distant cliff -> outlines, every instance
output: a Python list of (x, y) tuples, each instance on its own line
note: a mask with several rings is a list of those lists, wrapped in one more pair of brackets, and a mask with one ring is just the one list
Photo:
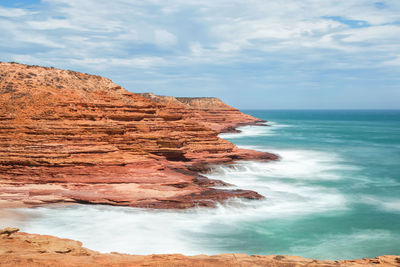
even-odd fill
[(236, 127), (244, 125), (257, 125), (265, 121), (259, 119), (241, 112), (237, 109), (231, 107), (222, 102), (220, 99), (213, 97), (182, 97), (160, 96), (149, 93), (142, 93), (140, 95), (158, 103), (165, 105), (166, 109), (173, 113), (181, 114), (185, 118), (189, 119), (220, 133), (223, 132), (237, 132)]
[(278, 158), (272, 154), (240, 149), (217, 136), (219, 131), (242, 124), (255, 123), (260, 120), (244, 114), (214, 98), (175, 98), (131, 93), (106, 78), (72, 71), (10, 63), (0, 63), (0, 199), (32, 205), (59, 202), (104, 204), (156, 208), (185, 208), (197, 205), (210, 206), (229, 197), (262, 198), (256, 192), (245, 190), (220, 190), (209, 187), (216, 184), (223, 185), (222, 181), (212, 181), (196, 173), (208, 164), (225, 163), (240, 159), (255, 159), (270, 160)]

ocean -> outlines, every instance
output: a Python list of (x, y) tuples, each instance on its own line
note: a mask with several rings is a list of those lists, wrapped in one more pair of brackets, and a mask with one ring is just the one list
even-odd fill
[(114, 251), (133, 254), (180, 253), (187, 255), (229, 253), (297, 255), (309, 258), (337, 260), (370, 257), (387, 254), (400, 254), (400, 111), (341, 111), (249, 110), (244, 112), (268, 121), (268, 126), (250, 126), (240, 127), (241, 133), (220, 134), (222, 138), (228, 139), (240, 147), (272, 152), (280, 155), (280, 160), (275, 162), (239, 162), (232, 166), (215, 166), (207, 176), (233, 184), (239, 188), (255, 190), (265, 196), (265, 200), (257, 201), (234, 199), (214, 209), (198, 208), (182, 211), (149, 210), (121, 207), (78, 205), (61, 208), (47, 207), (18, 210), (26, 219), (14, 222), (22, 231), (52, 235), (81, 241), (85, 247), (103, 252)]

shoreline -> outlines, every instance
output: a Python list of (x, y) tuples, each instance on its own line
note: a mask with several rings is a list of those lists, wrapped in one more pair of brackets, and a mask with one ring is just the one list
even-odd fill
[[(206, 202), (180, 206), (175, 205), (176, 200), (167, 201), (163, 203), (153, 203), (141, 205), (126, 205), (122, 203), (114, 202), (105, 203), (99, 202), (79, 201), (71, 199), (66, 201), (62, 199), (50, 199), (47, 201), (27, 201), (24, 199), (17, 200), (9, 199), (0, 199), (0, 218), (5, 217), (3, 209), (16, 208), (25, 208), (44, 207), (48, 205), (56, 206), (89, 205), (97, 205), (116, 206), (151, 209), (175, 209), (179, 210), (200, 207), (214, 208), (218, 204), (222, 204), (230, 198), (242, 198), (250, 200), (260, 200), (266, 198), (255, 191), (239, 189), (213, 189), (214, 186), (224, 187), (233, 185), (218, 179), (211, 179), (203, 175), (209, 171), (214, 167), (219, 166), (229, 166), (241, 161), (267, 162), (280, 160), (280, 157), (276, 154), (249, 149), (237, 148), (236, 157), (228, 160), (209, 162), (201, 162), (194, 165), (183, 167), (185, 168), (170, 166), (178, 173), (192, 177), (195, 183), (203, 187), (207, 187), (209, 190), (204, 192), (206, 196)], [(220, 132), (217, 134), (230, 133), (240, 133), (241, 131), (236, 129), (239, 127), (248, 126), (271, 126), (259, 123), (267, 121), (261, 120), (259, 122), (249, 123), (238, 123), (233, 129), (230, 125), (231, 132)], [(202, 194), (196, 194), (183, 197), (189, 197), (188, 201), (198, 199), (202, 200)], [(182, 188), (178, 183), (176, 188)], [(172, 166), (175, 163), (170, 162)]]
[(27, 205), (43, 205), (57, 203), (97, 204), (151, 208), (187, 208), (197, 206), (210, 207), (231, 197), (241, 197), (251, 199), (262, 199), (256, 191), (242, 190), (221, 190), (212, 188), (215, 184), (224, 185), (222, 181), (213, 181), (200, 174), (210, 165), (230, 163), (239, 160), (277, 160), (277, 156), (270, 153), (241, 149), (228, 141), (218, 137), (218, 133), (225, 128), (252, 124), (262, 121), (227, 105), (215, 97), (197, 98), (190, 97), (180, 98), (131, 93), (107, 78), (66, 70), (11, 63), (0, 63), (1, 85), (9, 88), (0, 97), (0, 137), (4, 140), (1, 145), (4, 152), (0, 157), (0, 199), (21, 202)]
[(140, 255), (123, 254), (114, 252), (110, 253), (100, 253), (83, 247), (81, 242), (68, 239), (63, 239), (47, 235), (30, 234), (21, 232), (15, 232), (19, 229), (13, 229), (0, 229), (0, 260), (2, 266), (104, 266), (196, 266), (202, 267), (213, 266), (279, 266), (292, 267), (319, 266), (323, 267), (360, 266), (372, 266), (392, 267), (399, 266), (400, 262), (400, 256), (392, 255), (377, 256), (374, 260), (369, 258), (334, 261), (308, 259), (297, 256), (277, 255), (262, 255), (231, 254), (185, 256), (181, 254), (156, 254), (144, 256)]
[[(2, 251), (3, 242), (5, 238), (0, 236), (0, 260), (5, 263), (1, 266), (14, 266), (18, 261), (18, 266), (52, 266), (57, 263), (60, 266), (91, 266), (95, 265), (130, 266), (202, 266), (243, 266), (296, 266), (300, 267), (309, 265), (326, 267), (357, 266), (383, 266), (388, 267), (399, 266), (400, 262), (400, 255), (383, 255), (372, 258), (337, 260), (307, 259), (300, 256), (284, 255), (252, 255), (232, 253), (209, 255), (200, 254), (198, 255), (188, 256), (181, 254), (164, 254), (138, 255), (114, 252), (106, 253), (102, 253), (84, 248), (81, 242), (68, 239), (62, 239), (54, 236), (24, 233), (20, 232), (17, 239), (21, 237), (24, 242), (32, 242), (34, 246), (21, 251), (18, 244), (17, 253), (13, 252), (12, 246), (10, 242), (10, 237), (7, 237), (7, 254)], [(12, 215), (13, 211), (8, 211), (4, 214), (2, 214), (2, 207), (10, 208), (11, 204), (13, 208), (28, 207), (37, 207), (34, 205), (16, 205), (17, 203), (9, 203), (0, 200), (0, 218), (3, 215), (7, 216)], [(75, 203), (57, 203), (50, 205), (53, 207), (62, 206), (62, 207), (75, 205)], [(235, 161), (231, 162), (218, 164), (222, 166), (236, 163)], [(78, 247), (71, 246), (71, 242), (76, 242)], [(155, 208), (145, 208), (152, 211)], [(46, 243), (46, 248), (43, 248), (43, 243)], [(17, 217), (24, 215), (17, 213)], [(40, 249), (36, 247), (39, 243)], [(32, 237), (34, 241), (29, 241)]]
[[(264, 121), (243, 113), (227, 105), (217, 98), (179, 98), (131, 93), (109, 79), (77, 72), (17, 64), (0, 63), (1, 85), (6, 88), (0, 99), (0, 131), (3, 153), (0, 157), (0, 217), (11, 219), (24, 215), (7, 210), (2, 207), (33, 207), (51, 205), (69, 206), (80, 204), (121, 206), (143, 208), (150, 210), (186, 209), (196, 207), (211, 208), (231, 198), (263, 199), (257, 191), (236, 189), (218, 189), (213, 187), (228, 185), (224, 181), (211, 179), (200, 174), (212, 166), (230, 164), (243, 160), (266, 161), (278, 160), (279, 156), (270, 153), (240, 148), (217, 136), (221, 133), (239, 133), (238, 127), (248, 125), (267, 126)], [(0, 258), (2, 263), (32, 263), (35, 258), (37, 264), (71, 264), (75, 261), (85, 261), (90, 265), (112, 261), (131, 266), (135, 256), (124, 255), (129, 258), (117, 258), (118, 253), (103, 254), (82, 248), (80, 242), (53, 237), (22, 233), (10, 234), (0, 236), (1, 245)], [(183, 263), (187, 266), (225, 264), (252, 264), (290, 266), (314, 265), (319, 266), (338, 266), (339, 260), (334, 262), (311, 260), (296, 257), (299, 261), (280, 256), (251, 256), (239, 254), (228, 254), (234, 256), (200, 256), (190, 257), (171, 255), (140, 256), (139, 263), (148, 262), (164, 266)], [(349, 261), (355, 264), (386, 264), (386, 256), (373, 260)], [(389, 263), (398, 263), (398, 256), (392, 256)], [(152, 260), (162, 257), (162, 263)], [(18, 246), (11, 250), (13, 244)]]
[[(183, 168), (179, 168), (170, 167), (178, 173), (192, 177), (195, 183), (203, 187), (207, 187), (208, 191), (203, 192), (206, 197), (206, 202), (193, 202), (193, 204), (180, 206), (173, 204), (178, 200), (173, 200), (162, 203), (150, 203), (134, 205), (126, 205), (122, 203), (114, 202), (105, 203), (99, 202), (79, 201), (71, 199), (66, 201), (62, 199), (50, 199), (44, 202), (28, 201), (24, 199), (17, 200), (9, 199), (0, 199), (0, 218), (5, 217), (2, 213), (9, 213), (3, 211), (3, 209), (16, 208), (23, 208), (44, 207), (48, 205), (56, 206), (86, 205), (97, 205), (118, 206), (151, 209), (186, 209), (200, 207), (214, 208), (218, 203), (222, 204), (230, 198), (244, 198), (250, 200), (260, 200), (266, 198), (255, 191), (239, 189), (213, 189), (214, 186), (224, 187), (233, 185), (222, 180), (216, 179), (211, 179), (203, 175), (212, 169), (213, 167), (234, 165), (236, 163), (242, 161), (267, 162), (280, 160), (280, 157), (276, 154), (249, 149), (238, 148), (238, 152), (234, 159), (226, 161), (204, 162)], [(240, 133), (241, 131), (236, 129), (237, 127), (250, 126), (270, 126), (257, 123), (240, 123), (230, 132), (219, 132), (222, 133)], [(202, 201), (203, 193), (200, 194), (184, 195), (188, 202), (198, 199)], [(178, 183), (176, 188), (182, 188)], [(259, 121), (266, 122), (261, 120)]]

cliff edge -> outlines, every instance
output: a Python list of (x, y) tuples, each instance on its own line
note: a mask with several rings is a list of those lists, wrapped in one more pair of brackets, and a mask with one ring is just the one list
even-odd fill
[(240, 132), (236, 128), (240, 126), (249, 125), (260, 125), (265, 126), (264, 121), (247, 114), (242, 113), (237, 109), (230, 107), (219, 99), (214, 97), (181, 97), (161, 96), (150, 93), (141, 93), (140, 95), (148, 99), (165, 106), (165, 109), (170, 111), (170, 112), (182, 115), (182, 117), (198, 123), (219, 133), (234, 132)]
[[(191, 119), (197, 116), (192, 109), (207, 108), (213, 117), (219, 117), (227, 111), (238, 112), (224, 104), (219, 103), (221, 114), (210, 109), (213, 104), (205, 106), (204, 101), (172, 99), (168, 105), (128, 91), (106, 78), (67, 70), (0, 62), (0, 200), (35, 205), (51, 203), (84, 203), (156, 208), (186, 208), (196, 206), (211, 206), (230, 197), (242, 197), (250, 199), (259, 199), (263, 197), (255, 192), (246, 190), (224, 190), (211, 188), (216, 185), (225, 185), (222, 181), (210, 180), (197, 173), (208, 165), (226, 163), (241, 159), (273, 160), (278, 158), (272, 154), (240, 149), (231, 143), (218, 137), (218, 132), (207, 126), (213, 124), (210, 118), (205, 119), (207, 112), (203, 110), (198, 120)], [(218, 120), (215, 124), (227, 126)], [(190, 108), (182, 109), (182, 105)]]

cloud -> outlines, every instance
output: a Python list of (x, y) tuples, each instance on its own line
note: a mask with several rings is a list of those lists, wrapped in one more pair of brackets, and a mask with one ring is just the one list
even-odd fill
[(394, 58), (390, 60), (384, 61), (383, 63), (384, 65), (395, 66), (400, 66), (400, 55), (398, 56), (397, 56)]
[(0, 17), (4, 17), (15, 18), (25, 16), (32, 13), (27, 10), (20, 8), (5, 8), (1, 6), (0, 7)]
[(33, 29), (34, 30), (45, 30), (66, 29), (71, 29), (79, 31), (85, 30), (85, 28), (80, 26), (72, 25), (70, 21), (65, 19), (59, 19), (49, 18), (48, 20), (32, 21), (27, 21), (27, 25)]
[(110, 58), (112, 59), (104, 58), (93, 58), (75, 59), (71, 59), (71, 62), (82, 66), (86, 66), (93, 67), (97, 69), (103, 69), (109, 67), (124, 67), (129, 66), (137, 68), (141, 68), (146, 69), (155, 66), (159, 66), (166, 63), (163, 59), (159, 57), (134, 57), (130, 58)]
[(155, 30), (155, 42), (158, 46), (163, 47), (169, 47), (174, 45), (177, 43), (177, 39), (176, 36), (165, 30), (161, 29), (159, 30)]
[[(45, 0), (43, 7), (34, 11), (1, 7), (0, 14), (14, 14), (19, 20), (11, 20), (18, 33), (15, 38), (17, 42), (28, 42), (49, 47), (64, 49), (65, 54), (75, 54), (77, 45), (73, 40), (81, 40), (87, 58), (99, 58), (99, 54), (106, 54), (108, 59), (115, 58), (138, 57), (161, 56), (166, 60), (171, 58), (182, 59), (182, 65), (187, 58), (198, 59), (200, 63), (211, 62), (204, 57), (214, 57), (216, 63), (220, 64), (219, 58), (248, 58), (247, 51), (258, 51), (260, 56), (272, 51), (311, 49), (325, 49), (355, 52), (368, 50), (379, 50), (382, 45), (387, 49), (388, 44), (398, 45), (400, 13), (386, 7), (400, 7), (396, 2), (392, 1), (378, 7), (366, 1), (358, 0), (347, 2), (324, 3), (314, 0), (301, 1), (283, 0), (279, 2), (267, 2), (260, 0), (254, 0), (250, 3), (239, 1), (188, 1), (174, 0), (166, 2), (155, 0), (136, 2), (117, 0), (111, 6), (108, 1), (52, 0)], [(360, 21), (369, 27), (353, 27), (348, 21)], [(20, 36), (27, 36), (24, 41)]]
[(392, 42), (400, 45), (400, 25), (381, 25), (379, 26), (373, 26), (365, 28), (359, 29), (353, 29), (345, 31), (342, 34), (347, 36), (341, 40), (344, 42), (357, 42), (374, 43), (378, 45), (383, 44), (386, 42)]
[[(196, 90), (198, 77), (210, 77), (202, 87), (209, 86), (215, 88), (226, 83), (235, 87), (237, 83), (229, 83), (228, 79), (248, 80), (256, 91), (264, 84), (285, 84), (289, 87), (294, 85), (283, 77), (289, 76), (300, 84), (318, 86), (329, 86), (321, 84), (322, 77), (331, 76), (337, 78), (341, 74), (344, 80), (363, 79), (364, 71), (342, 73), (341, 70), (370, 70), (377, 73), (376, 68), (383, 68), (389, 80), (398, 72), (398, 56), (400, 52), (400, 2), (396, 0), (384, 0), (378, 5), (366, 0), (334, 1), (306, 0), (302, 1), (288, 0), (275, 1), (253, 0), (248, 1), (230, 0), (213, 1), (181, 0), (146, 0), (142, 1), (116, 0), (112, 2), (104, 0), (43, 0), (38, 4), (30, 7), (19, 4), (19, 8), (11, 8), (0, 5), (0, 60), (18, 60), (26, 63), (51, 65), (57, 67), (81, 70), (87, 72), (99, 72), (105, 76), (118, 75), (120, 81), (131, 80), (131, 73), (146, 71), (146, 75), (134, 77), (144, 82), (146, 78), (150, 86), (161, 74), (166, 88), (179, 87), (186, 88), (185, 81)], [(173, 77), (185, 79), (179, 82)], [(386, 79), (384, 74), (378, 79)], [(182, 89), (182, 93), (186, 93), (188, 89)]]

